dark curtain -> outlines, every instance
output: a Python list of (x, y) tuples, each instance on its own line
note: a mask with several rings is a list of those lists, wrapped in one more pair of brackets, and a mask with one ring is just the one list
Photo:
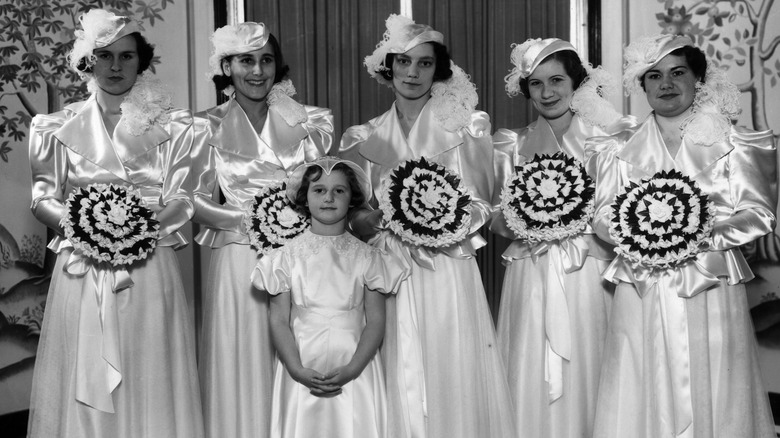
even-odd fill
[[(392, 92), (369, 77), (363, 65), (363, 58), (372, 53), (385, 29), (384, 21), (390, 13), (399, 13), (399, 2), (370, 2), (363, 0), (247, 0), (246, 5), (246, 20), (264, 22), (279, 39), (301, 102), (333, 109), (337, 139), (346, 127), (361, 123), (384, 112), (393, 101)], [(510, 99), (505, 93), (503, 79), (510, 69), (510, 43), (520, 43), (531, 37), (569, 37), (569, 2), (542, 0), (503, 1), (497, 0), (413, 0), (413, 17), (416, 22), (429, 24), (443, 33), (453, 60), (467, 72), (477, 86), (480, 99), (478, 108), (490, 114), (494, 130), (500, 128), (517, 128), (527, 125), (533, 117), (530, 103), (522, 96)], [(509, 242), (483, 231), (489, 245), (479, 251), (478, 259), (493, 316), (497, 316), (501, 284), (504, 273), (501, 256)]]

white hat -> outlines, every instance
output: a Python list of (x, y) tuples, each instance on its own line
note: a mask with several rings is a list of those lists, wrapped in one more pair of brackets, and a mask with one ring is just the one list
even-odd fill
[(209, 59), (210, 70), (208, 76), (212, 77), (224, 75), (221, 66), (222, 59), (228, 56), (250, 52), (261, 49), (267, 44), (270, 34), (266, 26), (262, 23), (249, 22), (245, 22), (235, 25), (227, 25), (215, 30), (211, 37), (212, 47), (212, 53)]
[(686, 36), (665, 34), (657, 34), (659, 35), (648, 36), (637, 39), (627, 46), (624, 51), (624, 67), (623, 84), (627, 95), (642, 92), (640, 81), (644, 74), (664, 58), (668, 54), (677, 49), (687, 46), (695, 47), (692, 40)]
[(381, 84), (389, 86), (393, 84), (383, 77), (381, 73), (390, 69), (385, 65), (386, 55), (391, 54), (399, 54), (404, 53), (423, 43), (435, 42), (444, 45), (444, 35), (427, 25), (417, 24), (410, 18), (392, 13), (386, 20), (386, 30), (383, 35), (383, 39), (379, 43), (373, 53), (365, 58), (364, 62), (369, 74)]
[(576, 49), (569, 42), (556, 38), (550, 38), (546, 39), (529, 39), (520, 45), (515, 43), (511, 45), (513, 49), (510, 56), (510, 59), (514, 67), (505, 78), (505, 89), (510, 96), (514, 96), (522, 93), (519, 83), (519, 79), (524, 79), (531, 75), (538, 66), (550, 55), (556, 52), (569, 50), (576, 53)]
[(129, 17), (116, 15), (111, 12), (101, 9), (93, 9), (81, 15), (80, 19), (81, 29), (75, 30), (76, 40), (72, 49), (68, 56), (68, 61), (71, 68), (79, 74), (82, 79), (86, 77), (86, 73), (78, 69), (80, 63), (83, 58), (87, 68), (94, 66), (97, 60), (93, 50), (108, 46), (121, 38), (135, 32), (140, 32), (140, 27), (136, 21)]

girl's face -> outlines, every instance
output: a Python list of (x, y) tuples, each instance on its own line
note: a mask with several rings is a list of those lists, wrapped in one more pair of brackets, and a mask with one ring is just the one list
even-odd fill
[(139, 61), (136, 39), (131, 35), (127, 35), (109, 45), (94, 51), (97, 60), (92, 69), (93, 74), (100, 89), (105, 92), (112, 95), (123, 95), (130, 91), (135, 83), (138, 75)]
[(263, 48), (250, 52), (234, 55), (229, 62), (223, 61), (223, 72), (232, 79), (237, 96), (256, 101), (265, 100), (274, 83), (276, 71), (276, 58), (271, 44), (266, 44)]
[(347, 176), (339, 170), (334, 170), (329, 175), (323, 172), (318, 180), (310, 183), (307, 193), (307, 201), (312, 220), (312, 231), (317, 234), (326, 235), (338, 235), (344, 232), (346, 224), (346, 219), (352, 194)]
[(666, 117), (673, 117), (681, 114), (687, 110), (693, 103), (696, 91), (695, 86), (698, 80), (688, 65), (685, 56), (667, 55), (644, 75), (644, 81), (647, 99), (649, 104), (657, 114)]
[(428, 96), (433, 83), (433, 79), (436, 66), (436, 59), (433, 45), (429, 43), (423, 43), (411, 49), (404, 53), (395, 55), (392, 65), (393, 86), (397, 95), (408, 100), (415, 100)]
[(551, 59), (540, 64), (528, 78), (528, 86), (530, 97), (534, 106), (541, 115), (548, 120), (556, 119), (571, 111), (569, 107), (574, 90), (572, 80), (566, 72), (562, 63), (555, 59)]

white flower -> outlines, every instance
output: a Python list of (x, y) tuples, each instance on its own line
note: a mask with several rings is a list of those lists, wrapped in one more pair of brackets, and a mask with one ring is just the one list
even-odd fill
[(651, 220), (658, 222), (665, 222), (669, 220), (672, 216), (673, 209), (670, 205), (663, 201), (655, 199), (651, 199), (648, 208), (650, 215)]

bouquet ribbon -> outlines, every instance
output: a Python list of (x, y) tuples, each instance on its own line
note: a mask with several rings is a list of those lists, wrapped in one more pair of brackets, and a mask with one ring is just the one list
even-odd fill
[[(671, 397), (674, 408), (674, 425), (675, 435), (686, 437), (692, 435), (692, 410), (689, 338), (686, 304), (686, 299), (721, 284), (720, 276), (726, 276), (730, 269), (728, 255), (722, 252), (704, 252), (692, 260), (676, 267), (663, 270), (655, 270), (642, 266), (632, 266), (630, 262), (622, 256), (618, 256), (603, 273), (605, 279), (614, 283), (624, 282), (633, 284), (640, 296), (645, 300), (655, 300), (658, 304), (653, 307), (650, 323), (652, 333), (645, 333), (645, 339), (651, 339), (653, 355), (659, 359), (654, 360), (656, 376), (664, 376), (667, 372), (671, 385)], [(710, 324), (720, 324), (718, 320), (710, 320)]]
[(133, 282), (125, 268), (108, 268), (96, 264), (76, 249), (71, 254), (64, 267), (67, 273), (78, 277), (87, 276), (81, 295), (77, 345), (76, 372), (76, 399), (81, 402), (98, 410), (110, 413), (115, 413), (111, 394), (122, 381), (117, 306), (115, 293), (132, 286)]

